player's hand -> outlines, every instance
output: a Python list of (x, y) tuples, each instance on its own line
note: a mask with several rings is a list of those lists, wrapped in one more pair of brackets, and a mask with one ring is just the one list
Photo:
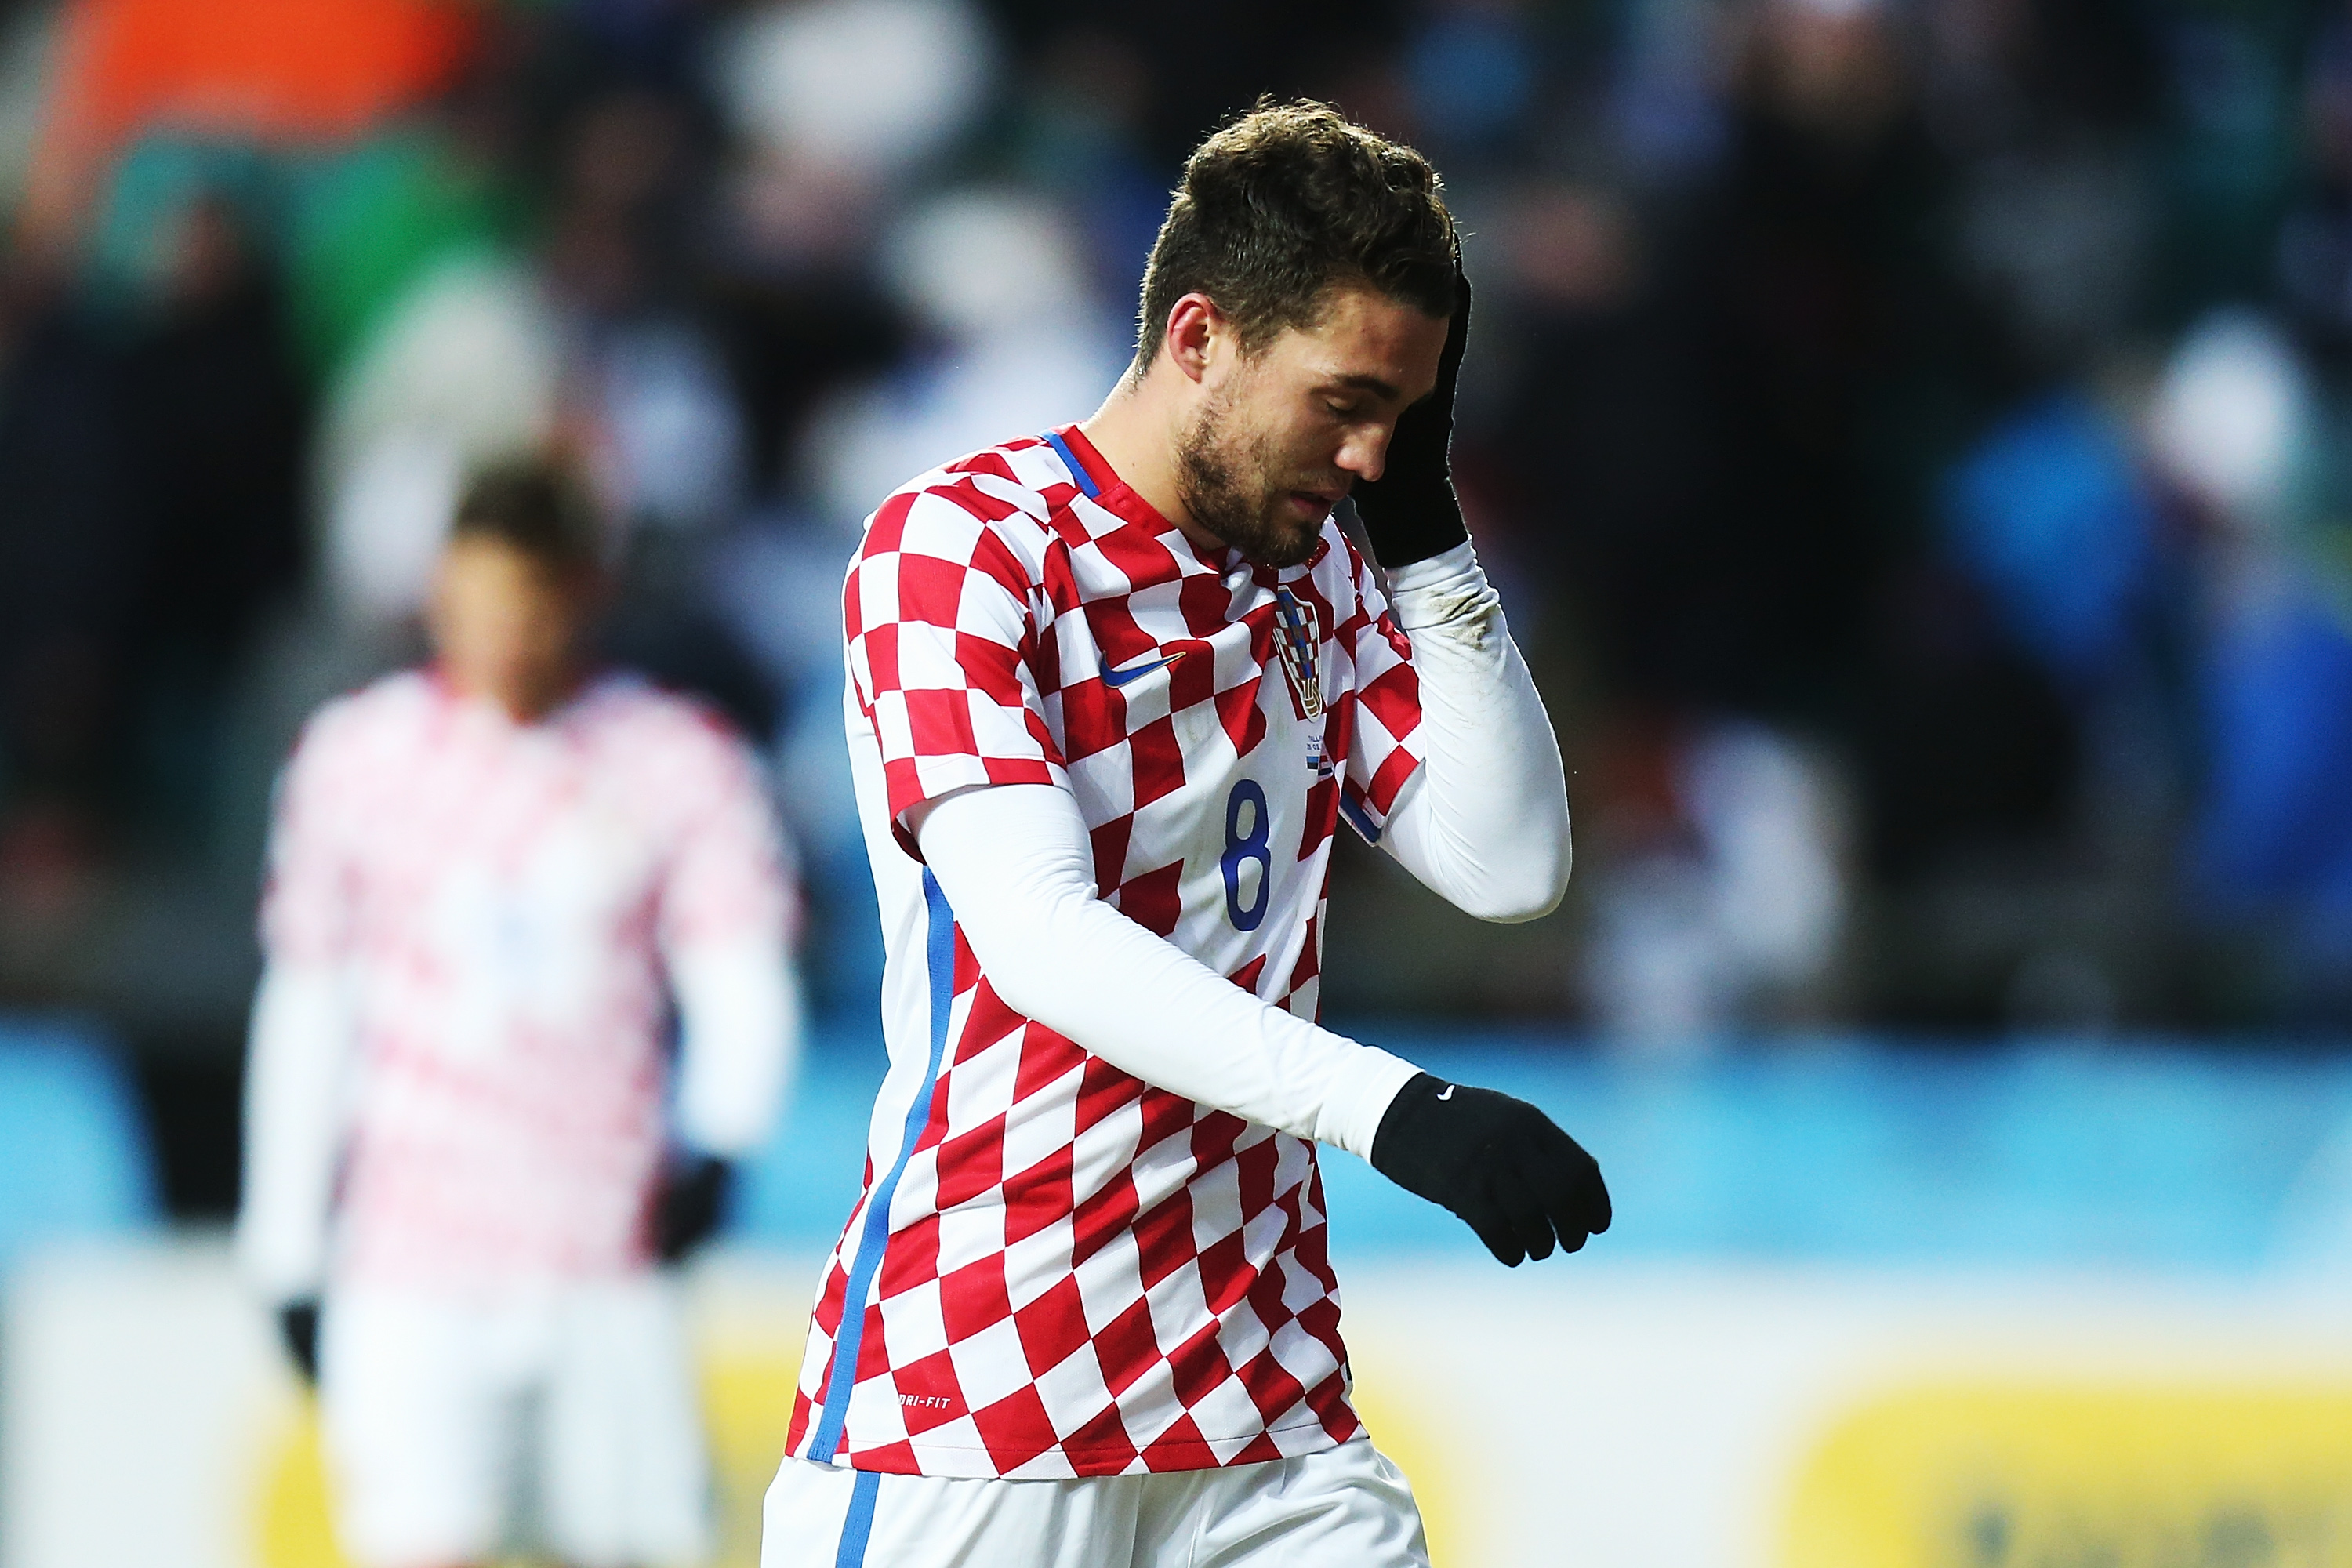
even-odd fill
[(1571, 1253), (1611, 1225), (1612, 1205), (1596, 1161), (1537, 1107), (1496, 1091), (1448, 1083), (1423, 1072), (1406, 1084), (1388, 1109), (1375, 1135), (1371, 1162), (1377, 1170), (1410, 1191), (1442, 1205), (1467, 1223), (1492, 1253), (1507, 1266), (1549, 1256), (1556, 1245)]
[(304, 1298), (283, 1303), (278, 1310), (278, 1327), (283, 1343), (306, 1386), (316, 1387), (319, 1369), (318, 1354), (320, 1304), (315, 1298)]
[(1456, 264), (1456, 299), (1433, 392), (1401, 415), (1388, 447), (1381, 479), (1352, 488), (1354, 501), (1379, 563), (1391, 570), (1442, 553), (1466, 541), (1467, 533), (1450, 473), (1450, 449), (1456, 384), (1465, 345), (1470, 313), (1471, 286)]
[(730, 1161), (694, 1153), (672, 1160), (664, 1171), (655, 1196), (650, 1219), (652, 1249), (663, 1264), (677, 1264), (713, 1235), (724, 1215), (726, 1201), (732, 1185), (733, 1169)]

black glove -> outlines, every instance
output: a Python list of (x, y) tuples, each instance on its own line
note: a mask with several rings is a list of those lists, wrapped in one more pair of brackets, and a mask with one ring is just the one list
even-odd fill
[(319, 1373), (318, 1348), (320, 1306), (317, 1299), (306, 1298), (284, 1303), (278, 1310), (278, 1326), (283, 1342), (305, 1384), (313, 1387), (317, 1384)]
[(708, 1155), (690, 1154), (673, 1159), (665, 1168), (654, 1197), (650, 1215), (651, 1247), (664, 1264), (677, 1264), (711, 1236), (722, 1219), (734, 1173), (730, 1162)]
[(1442, 553), (1466, 541), (1467, 533), (1449, 471), (1455, 391), (1469, 325), (1471, 289), (1457, 265), (1455, 302), (1433, 392), (1402, 414), (1389, 445), (1381, 479), (1355, 485), (1351, 495), (1379, 564), (1391, 570)]
[(1378, 1171), (1408, 1190), (1441, 1205), (1466, 1222), (1500, 1262), (1516, 1268), (1525, 1257), (1548, 1258), (1555, 1243), (1572, 1253), (1612, 1224), (1611, 1202), (1596, 1162), (1538, 1107), (1496, 1091), (1451, 1084), (1423, 1072), (1408, 1082), (1384, 1114), (1376, 1134), (1370, 1161)]

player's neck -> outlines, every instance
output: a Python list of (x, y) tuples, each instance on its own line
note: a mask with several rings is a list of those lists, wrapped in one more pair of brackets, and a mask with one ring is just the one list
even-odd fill
[(557, 670), (519, 679), (485, 676), (454, 667), (446, 659), (436, 662), (437, 673), (449, 690), (462, 700), (479, 703), (500, 711), (512, 723), (525, 728), (541, 721), (576, 695), (583, 683), (583, 671), (572, 662)]
[(1077, 426), (1121, 482), (1178, 529), (1210, 560), (1216, 560), (1227, 548), (1224, 542), (1194, 521), (1182, 503), (1177, 454), (1186, 406), (1162, 382), (1164, 368), (1150, 374), (1124, 375), (1099, 409)]

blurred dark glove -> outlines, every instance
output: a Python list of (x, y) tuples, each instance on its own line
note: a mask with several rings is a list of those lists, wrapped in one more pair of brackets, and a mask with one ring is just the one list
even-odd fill
[(1389, 445), (1381, 479), (1355, 485), (1351, 493), (1378, 563), (1391, 570), (1442, 553), (1466, 541), (1466, 531), (1449, 470), (1456, 384), (1466, 342), (1471, 300), (1470, 283), (1456, 266), (1456, 300), (1433, 393), (1401, 415)]
[(1465, 1220), (1499, 1261), (1515, 1268), (1527, 1257), (1544, 1258), (1557, 1244), (1572, 1253), (1611, 1225), (1612, 1208), (1596, 1161), (1538, 1108), (1493, 1090), (1450, 1084), (1423, 1072), (1408, 1082), (1385, 1113), (1375, 1136), (1370, 1162), (1378, 1171), (1408, 1190), (1439, 1204)]
[(285, 1346), (305, 1384), (313, 1388), (317, 1385), (319, 1372), (318, 1352), (320, 1305), (316, 1299), (305, 1298), (284, 1303), (278, 1310), (278, 1328)]
[(722, 1220), (734, 1173), (730, 1161), (702, 1154), (688, 1154), (672, 1159), (664, 1169), (650, 1211), (650, 1240), (655, 1255), (665, 1264), (677, 1264), (709, 1238)]

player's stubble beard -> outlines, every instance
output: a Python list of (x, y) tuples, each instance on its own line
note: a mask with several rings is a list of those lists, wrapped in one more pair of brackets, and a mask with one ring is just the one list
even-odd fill
[(1280, 568), (1301, 563), (1312, 554), (1320, 538), (1320, 525), (1292, 527), (1276, 519), (1276, 508), (1290, 490), (1272, 479), (1277, 464), (1265, 433), (1244, 429), (1229, 394), (1220, 392), (1207, 400), (1177, 444), (1177, 492), (1192, 521), (1253, 563)]

